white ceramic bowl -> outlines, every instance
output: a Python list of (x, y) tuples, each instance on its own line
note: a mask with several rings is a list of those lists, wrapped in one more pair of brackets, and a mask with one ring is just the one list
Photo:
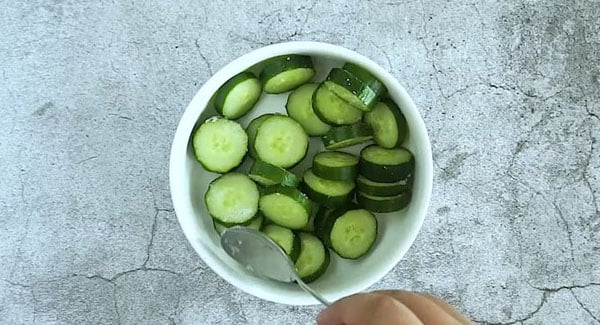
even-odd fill
[[(317, 304), (315, 300), (294, 284), (280, 283), (255, 277), (235, 262), (223, 251), (209, 215), (204, 204), (203, 196), (210, 181), (219, 176), (205, 171), (194, 157), (191, 147), (191, 134), (196, 123), (216, 114), (210, 98), (224, 82), (243, 70), (260, 71), (260, 63), (272, 57), (290, 54), (303, 54), (312, 56), (317, 72), (316, 81), (324, 79), (330, 68), (339, 67), (345, 62), (354, 62), (368, 69), (386, 85), (392, 98), (400, 107), (408, 122), (410, 134), (404, 145), (414, 153), (416, 163), (413, 195), (409, 206), (400, 212), (378, 215), (379, 233), (373, 249), (368, 255), (357, 261), (345, 260), (332, 253), (331, 263), (325, 274), (311, 285), (331, 301), (363, 290), (378, 281), (400, 261), (412, 244), (420, 229), (428, 208), (432, 186), (432, 161), (430, 143), (424, 123), (411, 98), (396, 79), (373, 61), (351, 50), (330, 44), (314, 42), (290, 42), (267, 46), (253, 51), (229, 63), (208, 80), (197, 93), (182, 116), (173, 141), (170, 160), (170, 184), (173, 203), (182, 230), (196, 252), (211, 269), (227, 281), (242, 290), (257, 297), (284, 304), (301, 305)], [(244, 128), (255, 116), (274, 111), (285, 113), (284, 105), (287, 95), (263, 95), (254, 109), (240, 120)], [(319, 139), (312, 138), (308, 157), (294, 169), (299, 171), (310, 165), (312, 156), (316, 151), (323, 150)]]

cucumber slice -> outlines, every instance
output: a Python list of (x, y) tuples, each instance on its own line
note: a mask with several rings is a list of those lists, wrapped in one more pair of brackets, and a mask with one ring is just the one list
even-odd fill
[(197, 128), (192, 137), (192, 144), (196, 158), (206, 170), (219, 173), (225, 173), (240, 165), (247, 151), (248, 143), (248, 137), (246, 133), (239, 123), (219, 117), (213, 117), (208, 119)]
[(223, 84), (216, 93), (215, 98), (214, 105), (216, 109), (220, 114), (229, 119), (236, 119), (248, 113), (256, 103), (262, 94), (262, 87), (260, 82), (256, 76), (250, 72), (245, 71), (233, 77)]
[(407, 122), (397, 105), (390, 99), (384, 99), (373, 107), (372, 111), (364, 114), (364, 121), (372, 127), (374, 131), (374, 140), (381, 147), (390, 149), (400, 146), (404, 140), (407, 134)]
[(356, 187), (357, 191), (368, 195), (375, 196), (393, 196), (411, 191), (412, 186), (413, 182), (413, 177), (411, 173), (404, 179), (402, 179), (396, 182), (387, 183), (381, 182), (376, 182), (371, 180), (367, 178), (362, 175), (358, 175), (356, 182)]
[(322, 206), (320, 206), (316, 214), (314, 222), (314, 233), (317, 237), (321, 239), (326, 246), (331, 247), (331, 244), (329, 234), (334, 221), (337, 217), (350, 209), (358, 208), (358, 206), (353, 203), (350, 203), (344, 206), (336, 208), (329, 208)]
[(371, 127), (364, 123), (359, 123), (351, 125), (335, 127), (322, 137), (322, 141), (326, 149), (330, 150), (343, 148), (363, 143), (372, 139), (373, 131)]
[(299, 229), (305, 226), (308, 222), (312, 207), (310, 200), (306, 195), (295, 188), (276, 185), (264, 190), (259, 201), (259, 208), (263, 215), (274, 223), (280, 226), (292, 229)]
[(411, 197), (411, 192), (404, 193), (394, 196), (374, 196), (368, 195), (364, 193), (358, 192), (357, 195), (357, 200), (360, 206), (373, 212), (379, 213), (383, 213), (392, 212), (400, 210), (404, 208), (409, 204)]
[(371, 248), (375, 242), (377, 235), (377, 221), (375, 217), (369, 210), (362, 209), (352, 210), (346, 212), (336, 219), (331, 230), (330, 237), (332, 249), (341, 257), (351, 259), (356, 259), (365, 255)]
[(254, 146), (257, 131), (261, 124), (269, 117), (274, 115), (275, 114), (267, 113), (269, 114), (264, 114), (252, 120), (248, 125), (246, 129), (246, 132), (248, 136), (248, 151), (250, 155), (254, 158), (258, 157), (257, 156)]
[(355, 184), (351, 181), (337, 181), (329, 180), (316, 176), (311, 169), (307, 169), (303, 177), (304, 191), (310, 199), (325, 207), (333, 208), (345, 205), (352, 200)]
[(315, 113), (313, 109), (313, 95), (315, 91), (319, 86), (319, 84), (313, 83), (309, 83), (301, 86), (292, 92), (289, 95), (286, 105), (287, 114), (303, 126), (309, 136), (320, 136), (328, 132), (331, 128), (331, 126), (323, 122)]
[[(382, 83), (366, 71), (362, 75), (364, 79), (347, 70), (338, 68), (332, 68), (324, 84), (329, 90), (351, 105), (363, 111), (369, 111), (376, 103), (381, 95), (385, 92), (385, 88)], [(368, 78), (367, 74), (372, 76)]]
[(285, 186), (293, 187), (297, 187), (300, 183), (300, 179), (294, 174), (284, 169), (260, 160), (255, 160), (248, 176), (254, 180), (254, 181), (263, 186), (270, 186), (279, 184)]
[(406, 178), (414, 171), (414, 161), (412, 153), (405, 148), (387, 149), (374, 145), (364, 147), (361, 152), (359, 164), (359, 173), (371, 180), (377, 182), (396, 182)]
[(258, 210), (259, 199), (260, 195), (257, 186), (248, 176), (235, 172), (222, 175), (209, 184), (207, 192), (205, 194), (205, 202), (208, 212), (213, 218), (226, 225), (243, 224), (247, 222), (255, 216)]
[(314, 230), (314, 226), (316, 218), (316, 210), (317, 212), (316, 204), (314, 204), (312, 209), (313, 213), (312, 212), (308, 222), (305, 226), (300, 229), (301, 231), (308, 232), (312, 233)]
[[(264, 218), (261, 213), (257, 213), (255, 217), (250, 220), (250, 222), (245, 225), (241, 225), (259, 231), (260, 231), (261, 228), (263, 223)], [(234, 226), (240, 226), (238, 225), (225, 225), (214, 219), (213, 220), (213, 224), (215, 229), (219, 235), (223, 235), (221, 234), (227, 229)]]
[(377, 236), (377, 221), (374, 215), (370, 211), (356, 207), (352, 204), (348, 207), (343, 207), (336, 209), (320, 209), (317, 217), (319, 221), (315, 226), (317, 236), (322, 239), (325, 244), (330, 247), (340, 256), (344, 258), (356, 259), (365, 255), (370, 249), (374, 243)]
[(261, 231), (270, 238), (282, 248), (292, 261), (296, 261), (297, 258), (300, 252), (300, 239), (292, 230), (276, 225), (272, 224), (264, 227), (265, 228)]
[(295, 267), (300, 277), (305, 283), (309, 283), (319, 278), (326, 270), (330, 261), (329, 251), (318, 238), (313, 235), (306, 233), (299, 233), (298, 235), (300, 239), (300, 253), (295, 263)]
[(367, 84), (373, 91), (381, 95), (388, 93), (387, 89), (383, 83), (371, 73), (368, 70), (364, 69), (358, 65), (350, 62), (346, 62), (342, 68), (344, 70), (350, 73), (363, 82), (363, 84)]
[(312, 60), (310, 56), (298, 55), (288, 55), (272, 58), (263, 69), (260, 75), (260, 78), (264, 86), (265, 93), (275, 94), (282, 93), (293, 89), (309, 81), (314, 77), (315, 73)]
[(362, 116), (362, 111), (348, 103), (331, 91), (322, 83), (313, 94), (312, 102), (314, 112), (320, 120), (329, 124), (336, 125), (347, 125), (355, 123), (361, 120)]
[(282, 115), (274, 115), (265, 119), (258, 128), (254, 144), (257, 156), (261, 160), (279, 167), (286, 168), (293, 166), (301, 160), (306, 154), (308, 147), (308, 136), (300, 124), (290, 117)]
[(313, 158), (313, 162), (312, 171), (316, 176), (330, 180), (343, 181), (354, 181), (357, 175), (359, 158), (356, 156), (348, 153), (336, 151), (326, 151), (316, 154)]

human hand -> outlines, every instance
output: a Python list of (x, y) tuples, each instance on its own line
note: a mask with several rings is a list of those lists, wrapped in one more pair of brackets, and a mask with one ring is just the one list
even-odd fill
[(339, 300), (320, 313), (317, 319), (318, 325), (403, 325), (431, 324), (456, 325), (471, 324), (470, 320), (443, 301), (433, 296), (396, 290), (378, 291), (353, 295)]

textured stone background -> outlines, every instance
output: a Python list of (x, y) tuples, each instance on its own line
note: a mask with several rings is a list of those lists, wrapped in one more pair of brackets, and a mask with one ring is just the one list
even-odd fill
[(430, 210), (421, 233), (405, 259), (374, 288), (408, 288), (440, 295), (481, 324), (597, 324), (600, 319), (600, 148), (600, 1), (592, 1), (418, 1), (266, 1), (250, 4), (239, 1), (7, 1), (0, 1), (0, 113), (0, 324), (110, 324), (264, 324), (311, 323), (320, 309), (277, 305), (247, 296), (216, 276), (193, 252), (180, 231), (170, 201), (167, 170), (171, 138), (184, 108), (209, 75), (231, 60), (265, 44), (294, 40), (317, 40), (342, 45), (373, 58), (407, 86), (429, 129), (435, 160), (435, 185)]

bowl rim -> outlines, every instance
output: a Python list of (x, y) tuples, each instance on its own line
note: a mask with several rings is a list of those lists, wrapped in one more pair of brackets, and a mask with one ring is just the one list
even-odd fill
[(412, 118), (410, 122), (411, 134), (418, 133), (419, 145), (423, 145), (423, 154), (418, 165), (423, 168), (422, 175), (425, 179), (420, 194), (424, 196), (417, 210), (418, 217), (414, 226), (408, 233), (407, 244), (404, 250), (399, 249), (385, 266), (374, 270), (367, 280), (357, 282), (345, 290), (340, 290), (338, 298), (364, 290), (377, 282), (392, 270), (402, 259), (415, 240), (422, 226), (430, 203), (433, 184), (433, 164), (430, 141), (425, 124), (413, 100), (399, 81), (374, 61), (354, 51), (341, 46), (316, 41), (293, 41), (268, 45), (254, 50), (235, 59), (213, 74), (200, 88), (187, 106), (180, 119), (172, 143), (169, 162), (169, 181), (172, 203), (180, 226), (187, 240), (203, 261), (219, 276), (242, 291), (265, 300), (292, 305), (311, 305), (319, 303), (310, 296), (285, 297), (267, 290), (257, 290), (246, 277), (241, 277), (224, 264), (219, 258), (203, 246), (208, 245), (205, 239), (197, 235), (190, 218), (196, 218), (186, 207), (187, 190), (181, 184), (186, 182), (187, 171), (182, 168), (186, 158), (190, 135), (198, 120), (213, 95), (222, 84), (241, 71), (247, 69), (260, 62), (273, 57), (292, 53), (329, 56), (364, 65), (388, 87), (394, 89), (393, 99), (402, 98), (404, 103), (402, 109), (411, 111)]

